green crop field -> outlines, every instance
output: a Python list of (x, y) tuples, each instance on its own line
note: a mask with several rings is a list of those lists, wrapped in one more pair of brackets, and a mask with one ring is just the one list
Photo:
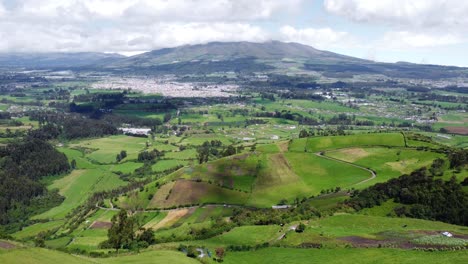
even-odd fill
[(367, 186), (379, 182), (387, 181), (388, 179), (409, 173), (424, 166), (428, 167), (434, 159), (443, 157), (443, 154), (427, 151), (419, 151), (411, 149), (389, 148), (355, 148), (343, 149), (335, 151), (327, 151), (325, 155), (338, 159), (357, 164), (375, 171), (378, 176), (373, 180), (365, 183), (363, 186)]
[(38, 248), (26, 248), (24, 249), (15, 249), (4, 253), (0, 253), (0, 263), (7, 263), (30, 264), (71, 263), (69, 264), (93, 263), (114, 264), (137, 263), (156, 263), (192, 264), (199, 263), (197, 260), (187, 257), (180, 252), (159, 250), (160, 251), (150, 251), (141, 253), (137, 255), (128, 255), (130, 256), (122, 255), (117, 257), (105, 258), (95, 258), (97, 259), (72, 255), (57, 251)]
[(268, 242), (274, 241), (281, 235), (280, 231), (282, 227), (275, 225), (269, 225), (267, 226), (246, 226), (238, 227), (224, 234), (209, 239), (202, 242), (203, 244), (208, 246), (225, 245), (250, 245), (254, 246)]
[(245, 263), (269, 263), (273, 264), (304, 263), (377, 263), (387, 264), (400, 263), (413, 264), (438, 263), (442, 264), (463, 263), (466, 261), (466, 253), (462, 251), (450, 252), (431, 252), (391, 249), (303, 249), (281, 248), (269, 248), (251, 252), (252, 251), (242, 252), (236, 252), (228, 253), (225, 258), (224, 263), (234, 263), (238, 264)]
[(49, 189), (58, 189), (61, 195), (65, 196), (65, 200), (61, 205), (34, 217), (36, 219), (59, 219), (64, 218), (67, 214), (69, 212), (87, 199), (91, 193), (99, 191), (108, 190), (123, 185), (123, 181), (118, 178), (118, 176), (110, 172), (99, 169), (89, 169), (87, 170), (75, 170), (68, 175), (60, 179), (56, 180), (53, 184), (49, 186)]
[(152, 170), (155, 172), (161, 172), (175, 168), (179, 167), (180, 166), (185, 166), (189, 164), (189, 162), (184, 160), (159, 160), (152, 166)]
[(117, 153), (118, 155), (122, 149), (127, 152), (127, 158), (123, 161), (127, 160), (136, 159), (139, 152), (145, 149), (148, 139), (144, 138), (134, 137), (120, 135), (118, 136), (111, 136), (103, 138), (79, 141), (79, 142), (69, 145), (73, 148), (84, 148), (92, 150), (89, 154), (85, 154), (87, 158), (103, 163), (108, 163), (115, 162)]
[(311, 189), (314, 194), (323, 189), (338, 187), (347, 188), (355, 185), (358, 183), (371, 177), (371, 174), (367, 171), (351, 166), (351, 165), (330, 160), (319, 157), (311, 153), (287, 153), (286, 156), (291, 166), (293, 171), (297, 173), (302, 179)]
[(381, 133), (375, 134), (358, 134), (347, 136), (318, 137), (298, 139), (293, 140), (289, 148), (291, 152), (316, 152), (331, 149), (335, 149), (360, 146), (395, 146), (404, 147), (404, 139), (402, 133), (393, 133), (389, 134)]
[(51, 221), (43, 223), (39, 223), (28, 226), (24, 228), (20, 231), (15, 233), (14, 234), (13, 236), (17, 239), (22, 239), (35, 236), (39, 233), (43, 231), (56, 229), (57, 228), (61, 226), (64, 222), (63, 220), (57, 220), (55, 221)]

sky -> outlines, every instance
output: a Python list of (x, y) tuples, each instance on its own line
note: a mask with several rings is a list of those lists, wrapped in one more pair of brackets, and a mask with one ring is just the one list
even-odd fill
[(0, 52), (79, 52), (83, 51), (116, 52), (126, 55), (131, 55), (155, 49), (191, 44), (199, 44), (215, 41), (240, 41), (263, 42), (273, 40), (302, 43), (317, 48), (366, 59), (389, 62), (405, 61), (409, 62), (463, 66), (468, 66), (468, 0), (462, 0), (0, 0)]

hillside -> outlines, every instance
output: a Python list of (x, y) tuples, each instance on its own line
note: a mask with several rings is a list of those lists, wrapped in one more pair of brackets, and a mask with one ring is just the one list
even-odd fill
[(287, 43), (276, 41), (271, 41), (263, 43), (243, 42), (213, 42), (205, 44), (193, 45), (186, 45), (178, 47), (161, 49), (152, 51), (120, 60), (110, 64), (111, 67), (122, 66), (130, 66), (145, 67), (178, 62), (204, 62), (229, 61), (243, 59), (272, 60), (279, 60), (288, 59), (309, 61), (313, 60), (317, 62), (327, 63), (334, 62), (343, 62), (366, 63), (367, 61), (334, 53), (326, 51), (321, 51), (309, 46), (297, 43)]
[(137, 74), (149, 74), (153, 73), (166, 74), (204, 74), (216, 72), (227, 72), (231, 71), (248, 73), (255, 72), (274, 72), (278, 70), (290, 72), (318, 72), (330, 77), (341, 78), (364, 74), (385, 75), (389, 77), (404, 78), (414, 78), (435, 79), (467, 76), (468, 71), (464, 68), (445, 66), (404, 63), (382, 63), (356, 58), (318, 49), (298, 43), (288, 43), (277, 41), (271, 41), (262, 43), (242, 42), (213, 42), (205, 44), (179, 46), (181, 47), (159, 49), (130, 57), (95, 65), (97, 70), (109, 70), (121, 72), (131, 72)]
[(464, 77), (468, 77), (468, 69), (459, 67), (405, 63), (383, 63), (366, 60), (317, 49), (310, 46), (297, 43), (288, 43), (277, 41), (269, 41), (264, 43), (242, 42), (213, 42), (205, 44), (187, 45), (171, 48), (164, 48), (129, 57), (113, 53), (84, 52), (72, 53), (6, 53), (0, 54), (0, 67), (19, 67), (31, 69), (73, 69), (82, 71), (113, 72), (139, 75), (146, 74), (204, 74), (233, 72), (249, 74), (253, 72), (273, 73), (282, 75), (286, 73), (307, 73), (314, 74), (319, 73), (326, 77), (337, 78), (351, 78), (356, 75), (364, 75), (385, 76), (395, 78), (410, 78), (433, 79)]
[(0, 67), (14, 67), (37, 68), (46, 68), (79, 67), (99, 63), (109, 63), (118, 59), (124, 58), (124, 56), (114, 53), (83, 52), (72, 53), (60, 52), (55, 52), (51, 53), (0, 53)]

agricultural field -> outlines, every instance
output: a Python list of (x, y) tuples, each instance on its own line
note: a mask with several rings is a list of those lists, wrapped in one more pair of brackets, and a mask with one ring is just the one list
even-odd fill
[(444, 157), (441, 154), (428, 151), (418, 151), (413, 149), (397, 148), (384, 148), (379, 147), (375, 148), (351, 148), (325, 152), (325, 155), (333, 158), (362, 166), (366, 168), (370, 168), (376, 172), (376, 178), (371, 181), (364, 183), (364, 185), (369, 185), (378, 182), (382, 182), (394, 177), (397, 177), (403, 174), (407, 174), (419, 168), (430, 166), (434, 159)]
[(254, 252), (236, 252), (226, 255), (224, 263), (251, 263), (255, 262), (264, 263), (307, 263), (312, 259), (318, 263), (389, 263), (405, 263), (409, 264), (422, 263), (420, 264), (433, 262), (440, 263), (462, 263), (466, 260), (466, 256), (464, 252), (438, 252), (429, 254), (424, 252), (393, 249), (324, 249), (319, 250), (311, 249), (272, 248), (258, 250)]
[[(376, 78), (369, 87), (359, 87), (371, 77), (358, 76), (336, 79), (326, 76), (305, 77), (301, 75), (290, 77), (266, 76), (268, 81), (258, 81), (256, 76), (234, 71), (223, 73), (163, 77), (188, 86), (196, 84), (207, 88), (211, 80), (221, 85), (232, 82), (240, 86), (227, 97), (172, 97), (126, 89), (95, 89), (95, 83), (110, 77), (104, 75), (56, 80), (34, 87), (26, 83), (21, 95), (10, 91), (0, 95), (0, 146), (4, 147), (0, 159), (0, 177), (17, 172), (35, 176), (25, 182), (26, 189), (36, 187), (37, 195), (21, 204), (21, 194), (10, 206), (10, 213), (0, 220), (8, 223), (0, 226), (0, 263), (218, 263), (216, 252), (224, 249), (223, 263), (465, 263), (468, 244), (468, 232), (462, 216), (466, 197), (468, 170), (464, 157), (468, 142), (463, 132), (467, 129), (466, 95), (433, 87), (425, 92), (409, 91), (412, 85), (403, 80), (383, 82)], [(63, 155), (63, 169), (49, 168), (48, 157), (36, 157), (28, 153), (41, 151), (31, 146), (10, 157), (4, 152), (16, 144), (37, 140), (53, 150), (57, 160)], [(384, 190), (384, 184), (396, 181), (418, 171), (427, 184)], [(110, 242), (119, 223), (126, 226), (116, 233), (132, 235), (117, 247)], [(125, 135), (119, 127), (145, 132)], [(324, 81), (315, 88), (296, 88)], [(24, 185), (10, 187), (22, 194)], [(46, 174), (34, 175), (45, 168), (51, 169)], [(360, 80), (349, 86), (341, 83)], [(413, 193), (405, 192), (411, 187), (417, 188)], [(290, 60), (301, 65), (307, 62)], [(20, 165), (9, 168), (12, 162)]]
[(82, 150), (86, 153), (85, 156), (88, 159), (100, 163), (110, 163), (115, 162), (117, 153), (118, 155), (122, 149), (127, 152), (127, 158), (121, 161), (124, 162), (127, 160), (133, 160), (137, 158), (139, 152), (146, 148), (146, 144), (149, 139), (143, 138), (123, 136), (112, 136), (110, 137), (81, 141), (70, 145), (69, 147), (73, 149)]

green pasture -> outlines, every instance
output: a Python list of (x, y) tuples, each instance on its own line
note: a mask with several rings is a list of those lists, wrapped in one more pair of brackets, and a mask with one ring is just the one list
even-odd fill
[(331, 149), (335, 149), (362, 146), (385, 146), (404, 147), (404, 139), (402, 133), (376, 133), (374, 134), (359, 134), (344, 136), (313, 137), (309, 138), (294, 139), (290, 144), (289, 149), (292, 152), (316, 152)]
[(86, 200), (92, 193), (100, 191), (109, 190), (125, 184), (117, 175), (105, 170), (97, 169), (87, 169), (83, 170), (74, 170), (69, 175), (57, 180), (47, 188), (52, 189), (59, 189), (59, 193), (65, 197), (64, 202), (60, 205), (49, 210), (49, 211), (33, 217), (36, 219), (62, 219), (72, 210)]
[(397, 263), (408, 264), (418, 264), (437, 263), (441, 264), (464, 263), (467, 261), (466, 252), (462, 251), (449, 252), (451, 251), (430, 252), (396, 249), (358, 249), (354, 248), (344, 249), (308, 249), (286, 248), (267, 248), (255, 251), (229, 252), (224, 259), (224, 263), (230, 264), (267, 263), (271, 264), (320, 263), (338, 263), (342, 264), (349, 263), (368, 263), (391, 264)]
[(412, 149), (396, 148), (389, 148), (375, 147), (373, 148), (361, 148), (343, 149), (335, 151), (330, 151), (326, 152), (326, 155), (337, 159), (353, 163), (374, 170), (377, 176), (374, 180), (367, 182), (359, 187), (368, 186), (377, 182), (384, 182), (391, 178), (397, 177), (403, 174), (408, 174), (415, 170), (425, 166), (429, 167), (434, 159), (439, 158), (444, 158), (443, 154), (427, 151), (420, 151)]
[(51, 221), (42, 223), (38, 223), (25, 227), (21, 230), (13, 234), (14, 239), (23, 239), (31, 237), (35, 237), (38, 233), (43, 232), (41, 231), (53, 230), (60, 227), (64, 222), (63, 220), (54, 220), (56, 221)]
[(83, 140), (69, 145), (74, 148), (82, 148), (89, 149), (89, 153), (86, 154), (86, 157), (92, 160), (103, 163), (111, 163), (116, 161), (116, 156), (124, 149), (127, 153), (127, 158), (122, 161), (136, 159), (139, 152), (146, 148), (147, 138), (135, 137), (128, 136), (122, 135), (116, 135), (102, 138), (95, 139)]

